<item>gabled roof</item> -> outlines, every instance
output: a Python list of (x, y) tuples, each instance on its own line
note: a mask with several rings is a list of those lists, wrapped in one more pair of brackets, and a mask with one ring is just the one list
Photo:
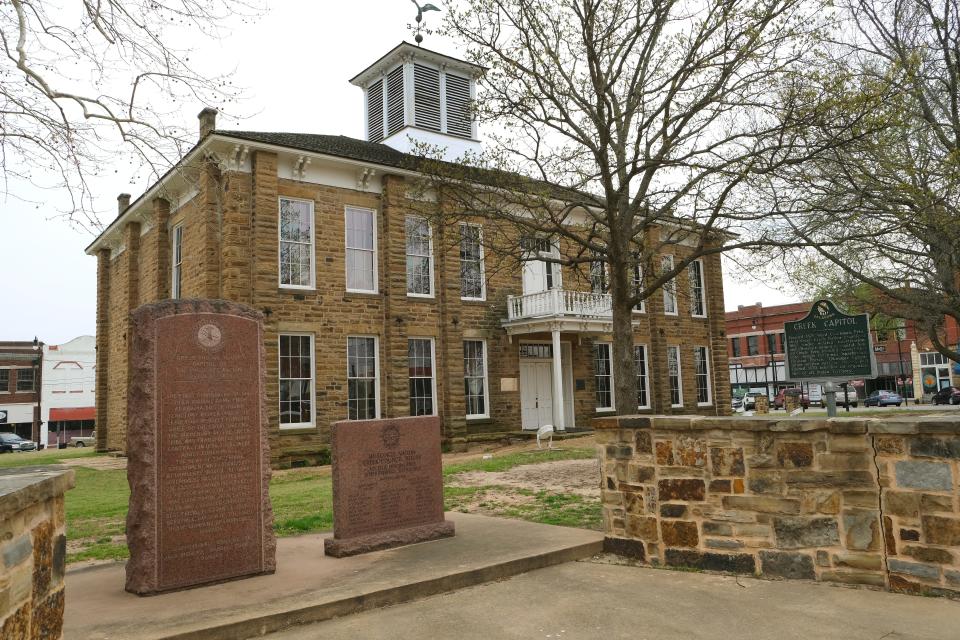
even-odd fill
[(391, 68), (404, 58), (418, 59), (439, 65), (443, 65), (452, 70), (470, 76), (480, 75), (487, 71), (486, 67), (415, 45), (408, 42), (403, 41), (351, 79), (350, 83), (361, 87)]

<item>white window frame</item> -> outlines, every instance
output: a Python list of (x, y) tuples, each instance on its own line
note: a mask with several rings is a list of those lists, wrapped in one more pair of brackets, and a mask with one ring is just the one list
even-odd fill
[[(672, 408), (680, 408), (684, 407), (683, 390), (682, 359), (681, 349), (679, 345), (667, 345), (667, 361), (668, 375), (667, 379), (668, 391), (670, 398)], [(670, 381), (669, 360), (669, 355), (672, 350), (676, 354), (677, 366), (677, 375), (678, 403), (672, 403), (672, 385)]]
[[(638, 405), (638, 409), (646, 410), (651, 408), (652, 388), (652, 377), (650, 368), (649, 345), (642, 343), (634, 344), (634, 355), (637, 347), (642, 347), (644, 355), (644, 363), (646, 390), (646, 405)], [(634, 362), (636, 362), (636, 357), (634, 357)]]
[[(277, 204), (278, 219), (277, 217), (278, 249), (278, 281), (279, 287), (283, 289), (304, 290), (311, 290), (315, 289), (316, 281), (316, 251), (315, 247), (316, 229), (316, 222), (314, 202), (313, 200), (283, 196), (278, 196)], [(281, 204), (283, 200), (294, 202), (299, 202), (307, 204), (309, 208), (310, 222), (311, 231), (310, 232), (310, 280), (308, 285), (302, 285), (284, 284), (282, 280), (281, 253), (280, 249), (284, 241), (282, 237)]]
[[(14, 389), (14, 393), (37, 393), (37, 373), (34, 367), (14, 367), (17, 373), (16, 378), (16, 383)], [(31, 385), (29, 389), (20, 389), (21, 373), (24, 371), (29, 371), (31, 376)]]
[[(430, 345), (431, 369), (431, 386), (432, 412), (428, 414), (416, 414), (419, 415), (427, 415), (434, 416), (438, 415), (438, 405), (436, 378), (436, 370), (437, 366), (436, 357), (435, 340), (433, 337), (413, 336), (408, 336), (408, 401), (413, 400), (409, 395), (409, 381), (413, 379), (409, 374), (409, 342), (412, 340), (428, 341)], [(421, 376), (415, 379), (423, 379)]]
[(483, 243), (483, 229), (482, 225), (463, 222), (460, 225), (460, 242), (462, 245), (463, 237), (463, 227), (472, 227), (478, 229), (479, 260), (480, 264), (480, 271), (481, 293), (480, 297), (463, 296), (463, 287), (462, 274), (460, 280), (461, 300), (470, 301), (486, 301), (485, 259), (485, 255)]
[[(713, 402), (711, 376), (710, 349), (705, 346), (694, 346), (694, 365), (695, 383), (697, 390), (697, 405), (701, 407), (713, 406)], [(703, 353), (703, 360), (706, 370), (704, 374), (706, 381), (706, 387), (707, 401), (700, 401), (699, 396), (699, 384), (698, 379), (701, 375), (696, 367), (698, 354), (701, 349)]]
[[(675, 316), (679, 315), (678, 300), (676, 285), (676, 278), (674, 277), (662, 285), (663, 300), (664, 308), (664, 315)], [(675, 264), (673, 255), (663, 255), (660, 260), (661, 264), (661, 272), (673, 269)], [(667, 311), (667, 304), (668, 299), (672, 300), (673, 311)], [(669, 263), (669, 267), (665, 268), (666, 263)]]
[[(708, 314), (707, 299), (707, 295), (705, 279), (704, 265), (702, 259), (698, 259), (691, 262), (688, 266), (691, 284), (690, 299), (691, 316), (698, 318), (706, 318)], [(695, 313), (695, 304), (696, 300), (695, 296), (696, 286), (694, 285), (699, 285), (703, 313)], [(694, 270), (694, 265), (699, 265), (699, 277), (695, 279), (694, 274), (698, 272)]]
[[(315, 428), (317, 419), (316, 394), (316, 362), (315, 337), (313, 333), (297, 332), (280, 332), (277, 339), (278, 353), (278, 394), (277, 398), (278, 406), (278, 424), (280, 430)], [(282, 408), (279, 390), (279, 383), (282, 378), (280, 374), (282, 370), (282, 353), (280, 345), (282, 336), (302, 338), (308, 336), (310, 345), (310, 393), (311, 421), (298, 423), (282, 423)]]
[[(594, 394), (595, 412), (602, 412), (615, 410), (616, 406), (615, 387), (612, 348), (612, 342), (596, 341), (593, 346), (595, 347), (604, 346), (607, 348), (607, 357), (610, 369), (609, 377), (610, 381), (610, 406), (600, 406), (597, 401), (596, 380), (597, 376), (595, 358), (593, 358), (593, 373), (595, 390)], [(591, 349), (591, 357), (593, 355)]]
[[(426, 223), (429, 242), (428, 254), (427, 256), (429, 263), (429, 293), (410, 293), (408, 284), (407, 297), (426, 298), (435, 298), (434, 267), (435, 263), (432, 225), (427, 219), (419, 216), (409, 215), (404, 217), (404, 225), (405, 259), (411, 256), (420, 257), (425, 257), (418, 254), (410, 254), (406, 241), (406, 226), (407, 220), (414, 219)], [(409, 277), (409, 270), (406, 275)]]
[(183, 233), (183, 223), (175, 225), (172, 229), (171, 246), (171, 299), (179, 299), (182, 294), (182, 255)]
[[(484, 413), (480, 414), (474, 414), (466, 413), (466, 419), (485, 419), (490, 417), (489, 373), (489, 353), (486, 339), (470, 338), (464, 338), (462, 342), (480, 342), (483, 356), (483, 382), (484, 404)], [(463, 378), (466, 379), (466, 368), (464, 361)], [(466, 393), (464, 398), (465, 404), (465, 410), (468, 405)]]
[(346, 365), (347, 395), (347, 420), (360, 420), (349, 418), (349, 383), (350, 379), (349, 368), (349, 342), (351, 338), (361, 338), (368, 339), (372, 338), (374, 342), (374, 362), (375, 382), (374, 386), (375, 398), (375, 416), (371, 419), (379, 419), (381, 416), (381, 382), (379, 342), (379, 337), (375, 335), (356, 334), (347, 336), (346, 347)]
[[(348, 293), (371, 294), (375, 294), (379, 293), (379, 285), (378, 262), (379, 257), (378, 244), (378, 227), (377, 210), (370, 208), (348, 205), (344, 209), (344, 246), (345, 288)], [(372, 251), (373, 257), (373, 289), (358, 289), (349, 287), (349, 262), (347, 258), (348, 252), (352, 250), (359, 251), (371, 251), (371, 250), (359, 248), (351, 248), (348, 244), (348, 238), (349, 232), (347, 218), (350, 211), (356, 211), (368, 213), (372, 216), (373, 247)]]
[[(633, 281), (635, 293), (636, 292), (643, 288), (643, 272), (640, 264), (635, 264), (633, 270)], [(633, 308), (633, 312), (638, 313), (646, 313), (645, 299), (640, 301), (639, 305), (635, 305)]]

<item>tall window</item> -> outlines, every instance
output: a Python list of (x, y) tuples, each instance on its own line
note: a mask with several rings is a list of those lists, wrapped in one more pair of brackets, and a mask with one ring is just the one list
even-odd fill
[(181, 297), (182, 287), (182, 250), (183, 228), (182, 224), (174, 227), (172, 231), (172, 267), (171, 298), (178, 299)]
[(279, 338), (279, 403), (281, 428), (313, 426), (314, 371), (313, 366), (313, 336), (309, 334), (281, 334)]
[(767, 354), (773, 354), (778, 352), (777, 347), (777, 334), (766, 334), (767, 346)]
[(435, 415), (434, 389), (435, 385), (434, 374), (434, 358), (433, 339), (408, 339), (408, 346), (409, 396), (411, 416)]
[(348, 337), (348, 419), (355, 420), (376, 419), (378, 415), (377, 389), (378, 385), (377, 350), (377, 340), (373, 337)]
[(680, 346), (668, 346), (667, 351), (667, 360), (671, 407), (683, 407), (680, 350)]
[(9, 392), (10, 388), (10, 369), (0, 369), (0, 393), (5, 393)]
[(351, 207), (347, 207), (345, 211), (346, 229), (346, 287), (348, 291), (361, 292), (377, 292), (376, 279), (377, 272), (376, 261), (376, 219), (374, 210)]
[(465, 340), (463, 344), (464, 360), (464, 375), (466, 410), (467, 417), (484, 417), (488, 416), (486, 345), (483, 340)]
[(749, 356), (759, 355), (759, 336), (755, 335), (747, 336), (747, 351)]
[(738, 337), (734, 337), (730, 339), (731, 349), (731, 357), (741, 357), (741, 339)]
[[(677, 303), (676, 284), (675, 279), (671, 279), (663, 285), (662, 289), (663, 293), (664, 313), (670, 315), (677, 315)], [(666, 273), (670, 271), (674, 268), (674, 260), (673, 256), (667, 255), (661, 257), (661, 272)]]
[(614, 406), (614, 399), (612, 379), (611, 345), (608, 343), (595, 343), (593, 347), (593, 354), (595, 374), (595, 382), (596, 404), (596, 409), (612, 409)]
[(408, 295), (429, 297), (433, 296), (432, 238), (431, 227), (426, 219), (411, 216), (407, 216), (405, 220), (407, 284), (407, 291)]
[(460, 229), (461, 236), (460, 249), (461, 297), (465, 299), (478, 300), (485, 300), (484, 267), (481, 228), (475, 225), (461, 224)]
[(590, 275), (591, 289), (592, 293), (605, 294), (609, 292), (609, 287), (607, 275), (606, 263), (601, 260), (592, 260), (590, 263)]
[(705, 286), (704, 282), (703, 265), (702, 260), (695, 260), (688, 266), (690, 280), (691, 302), (691, 314), (694, 316), (706, 316)]
[(19, 368), (17, 371), (17, 376), (16, 390), (19, 392), (30, 392), (34, 391), (35, 375), (35, 371), (30, 368)]
[(634, 349), (635, 355), (635, 365), (637, 381), (637, 407), (641, 409), (649, 408), (649, 387), (647, 357), (647, 350), (645, 345), (635, 345)]
[[(639, 294), (643, 289), (643, 277), (642, 268), (639, 262), (639, 256), (636, 258), (638, 262), (633, 265), (633, 282), (635, 294)], [(642, 300), (634, 307), (636, 311), (645, 312), (645, 300)]]
[(782, 332), (778, 334), (779, 338), (778, 348), (777, 353), (785, 353), (785, 333)]
[(698, 405), (707, 405), (711, 404), (711, 391), (709, 371), (710, 370), (709, 359), (709, 353), (707, 347), (699, 346), (694, 348), (694, 357)]
[(314, 213), (312, 201), (279, 198), (280, 213), (279, 220), (279, 255), (280, 285), (284, 287), (297, 288), (312, 288), (314, 284)]

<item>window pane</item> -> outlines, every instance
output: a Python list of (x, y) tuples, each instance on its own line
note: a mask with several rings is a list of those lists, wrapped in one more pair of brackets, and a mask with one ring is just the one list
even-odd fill
[(307, 335), (281, 335), (279, 342), (280, 373), (279, 377), (280, 425), (308, 425), (312, 423), (313, 382), (311, 337)]
[(487, 415), (486, 388), (486, 368), (484, 343), (481, 341), (469, 340), (463, 342), (464, 362), (464, 384), (467, 415)]
[(484, 294), (482, 249), (480, 239), (480, 227), (468, 225), (461, 225), (460, 261), (461, 279), (461, 296), (465, 298), (482, 298)]
[(635, 355), (635, 367), (637, 379), (637, 404), (638, 408), (644, 408), (649, 406), (648, 395), (647, 362), (646, 364), (646, 348), (642, 345), (637, 345), (634, 347)]
[(313, 232), (312, 208), (309, 202), (280, 199), (280, 240), (279, 255), (281, 284), (295, 286), (312, 286)]
[(691, 263), (689, 267), (691, 294), (691, 313), (694, 315), (706, 315), (704, 292), (704, 285), (702, 267), (702, 262), (698, 260)]
[(706, 347), (695, 347), (694, 349), (697, 390), (697, 399), (698, 403), (705, 404), (711, 402), (710, 390), (708, 352)]
[(377, 398), (376, 393), (376, 340), (371, 337), (348, 337), (348, 419), (376, 419)]
[(596, 403), (598, 408), (612, 408), (613, 404), (612, 399), (612, 376), (610, 352), (610, 345), (605, 343), (596, 343), (593, 348), (593, 354), (595, 374), (596, 398)]
[(668, 374), (670, 389), (671, 405), (676, 406), (682, 405), (682, 394), (680, 362), (680, 356), (679, 347), (672, 346), (668, 348), (667, 354)]
[(412, 416), (433, 414), (433, 364), (432, 343), (431, 339), (409, 339), (408, 344), (408, 363), (410, 412)]

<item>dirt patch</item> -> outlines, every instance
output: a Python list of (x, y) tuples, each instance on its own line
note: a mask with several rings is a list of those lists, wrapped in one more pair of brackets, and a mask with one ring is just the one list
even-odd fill
[(66, 466), (75, 467), (84, 467), (97, 470), (123, 470), (127, 468), (127, 458), (118, 456), (103, 455), (98, 456), (64, 459), (58, 463)]
[(579, 460), (565, 460), (523, 465), (501, 472), (488, 472), (478, 471), (459, 473), (448, 478), (448, 485), (463, 487), (508, 487), (537, 492), (543, 491), (553, 493), (572, 494), (599, 500), (600, 494), (600, 473), (597, 459), (581, 459)]

